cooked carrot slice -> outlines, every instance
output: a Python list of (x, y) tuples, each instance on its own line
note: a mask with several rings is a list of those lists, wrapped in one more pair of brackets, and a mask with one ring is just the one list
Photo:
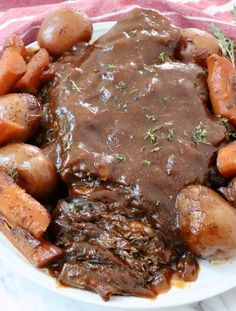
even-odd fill
[(2, 171), (0, 173), (0, 211), (6, 218), (10, 226), (15, 227), (20, 226), (23, 228), (28, 230), (33, 236), (37, 238), (41, 238), (44, 233), (49, 225), (51, 219), (50, 215), (46, 209), (38, 202), (28, 194), (16, 184), (10, 180), (8, 175)]
[(63, 256), (63, 251), (59, 248), (51, 243), (44, 240), (37, 240), (31, 235), (26, 230), (19, 227), (15, 228), (11, 228), (3, 217), (2, 218), (0, 214), (0, 229), (3, 233), (18, 250), (35, 266), (38, 268), (42, 268), (47, 266), (51, 264), (59, 259)]
[(26, 64), (22, 56), (14, 49), (8, 48), (3, 51), (3, 52), (2, 56), (0, 60), (0, 96), (9, 93), (18, 80), (25, 74), (26, 70)]
[(17, 136), (22, 134), (25, 130), (25, 128), (21, 125), (11, 121), (4, 119), (0, 119), (0, 145), (3, 145), (17, 135)]
[(236, 91), (234, 85), (236, 77), (236, 73), (232, 63), (225, 57), (220, 56), (215, 54), (213, 54), (207, 58), (208, 76), (208, 84), (210, 93), (210, 97), (214, 113), (221, 116), (228, 118), (232, 124), (236, 125)]
[(28, 53), (27, 52), (26, 47), (25, 47), (23, 42), (19, 35), (14, 34), (8, 38), (4, 45), (3, 50), (10, 48), (14, 49), (16, 51), (25, 59), (26, 59)]
[(220, 149), (218, 153), (217, 160), (217, 167), (222, 176), (223, 176), (226, 178), (236, 176), (236, 141), (233, 142)]
[(50, 61), (49, 53), (48, 53), (46, 49), (42, 48), (33, 56), (27, 65), (27, 70), (25, 74), (18, 82), (16, 86), (16, 88), (22, 91), (24, 91), (35, 94), (37, 91), (42, 81), (41, 77), (42, 75), (43, 70), (49, 65)]

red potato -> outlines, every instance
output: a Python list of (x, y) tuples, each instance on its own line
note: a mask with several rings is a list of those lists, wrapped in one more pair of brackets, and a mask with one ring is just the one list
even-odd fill
[(217, 167), (222, 176), (223, 176), (226, 178), (232, 177), (236, 176), (236, 141), (235, 141), (231, 143), (222, 148), (218, 151), (217, 162)]
[(51, 243), (44, 240), (37, 240), (25, 230), (19, 227), (15, 228), (11, 228), (4, 219), (0, 216), (0, 229), (3, 233), (8, 239), (35, 267), (39, 268), (43, 268), (55, 262), (63, 256), (63, 251), (59, 248)]
[(4, 122), (7, 123), (8, 121), (16, 123), (16, 127), (23, 127), (14, 133), (10, 134), (4, 138), (2, 133), (2, 139), (3, 143), (15, 140), (16, 141), (25, 141), (29, 139), (35, 132), (38, 126), (41, 119), (41, 107), (36, 97), (29, 94), (21, 94), (13, 93), (0, 97), (0, 118), (7, 121)]
[(56, 191), (58, 182), (58, 177), (54, 163), (37, 147), (32, 145), (26, 144), (16, 143), (12, 143), (0, 148), (0, 167), (13, 171), (17, 176), (16, 181), (19, 186), (26, 190), (26, 192), (37, 198), (42, 200), (48, 199), (54, 195)]
[(235, 83), (236, 75), (235, 70), (232, 63), (225, 57), (222, 57), (214, 54), (207, 58), (208, 76), (207, 80), (210, 93), (210, 97), (214, 113), (223, 117), (227, 117), (233, 125), (236, 125), (236, 95), (234, 83)]
[(63, 8), (54, 12), (47, 17), (43, 22), (40, 28), (37, 39), (40, 47), (45, 48), (53, 55), (60, 55), (65, 52), (69, 50), (77, 43), (83, 41), (89, 41), (91, 38), (93, 29), (91, 20), (85, 13), (81, 12), (68, 8)]
[(13, 181), (7, 174), (2, 171), (0, 173), (0, 214), (4, 215), (7, 221), (10, 226), (15, 228), (19, 226), (27, 230), (36, 238), (41, 238), (50, 224), (51, 219), (50, 215), (45, 208), (17, 185)]
[(220, 48), (217, 41), (214, 36), (207, 32), (199, 29), (193, 28), (186, 28), (181, 30), (181, 37), (179, 45), (177, 51), (178, 57), (179, 55), (180, 60), (184, 61), (189, 62), (193, 61), (203, 66), (206, 66), (206, 61), (208, 56), (212, 54), (220, 54)]
[(47, 50), (42, 48), (31, 58), (27, 65), (27, 70), (23, 77), (21, 78), (15, 86), (15, 88), (21, 91), (36, 94), (42, 82), (41, 75), (42, 77), (43, 70), (47, 68), (50, 62), (50, 58), (48, 53)]
[(0, 96), (9, 93), (15, 85), (20, 78), (25, 74), (26, 70), (26, 64), (24, 59), (20, 54), (18, 50), (14, 48), (6, 48), (3, 52), (3, 53), (0, 60)]
[(236, 209), (233, 207), (218, 194), (209, 188), (199, 185), (191, 185), (182, 189), (178, 195), (176, 201), (180, 231), (180, 235), (187, 248), (194, 254), (205, 259), (227, 259), (236, 254)]

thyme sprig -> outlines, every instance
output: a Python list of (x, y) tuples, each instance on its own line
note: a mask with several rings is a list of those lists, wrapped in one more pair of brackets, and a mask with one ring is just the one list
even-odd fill
[(143, 161), (143, 165), (146, 166), (150, 166), (151, 165), (151, 161), (150, 161), (146, 159)]
[(169, 142), (172, 142), (174, 137), (174, 129), (172, 128), (168, 130), (167, 139)]
[(81, 93), (81, 90), (78, 86), (74, 80), (70, 80), (73, 88), (78, 92)]
[(166, 58), (166, 53), (165, 52), (161, 52), (159, 55), (159, 59), (163, 64), (165, 62)]
[(137, 29), (130, 31), (130, 35), (134, 37), (135, 37), (137, 33)]
[(223, 56), (228, 57), (229, 59), (232, 63), (235, 68), (235, 64), (234, 47), (234, 41), (231, 39), (226, 37), (224, 33), (214, 24), (213, 23), (209, 25), (210, 30), (217, 40), (222, 52)]
[(127, 158), (125, 158), (127, 157), (121, 154), (117, 154), (116, 157), (116, 158), (119, 162), (123, 162), (126, 161)]
[(197, 144), (200, 143), (206, 144), (210, 144), (206, 139), (206, 138), (208, 131), (207, 129), (198, 128), (193, 131), (193, 139)]
[(7, 171), (8, 175), (14, 179), (16, 179), (18, 177), (18, 173), (15, 169), (11, 168), (8, 168)]

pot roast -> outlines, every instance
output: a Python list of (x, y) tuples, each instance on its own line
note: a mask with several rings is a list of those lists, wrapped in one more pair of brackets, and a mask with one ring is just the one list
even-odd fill
[(176, 48), (180, 38), (180, 29), (172, 25), (168, 19), (155, 11), (143, 9), (136, 9), (90, 46), (80, 45), (62, 57), (54, 64), (55, 79), (44, 89), (44, 108), (48, 117), (45, 119), (47, 146), (48, 152), (55, 162), (61, 177), (69, 189), (68, 199), (60, 200), (53, 214), (52, 229), (54, 242), (66, 252), (65, 257), (52, 267), (53, 272), (63, 284), (95, 291), (106, 300), (113, 294), (152, 297), (169, 287), (172, 274), (177, 274), (179, 278), (190, 281), (196, 278), (198, 267), (194, 257), (185, 249), (179, 235), (177, 214), (175, 206), (175, 200), (178, 193), (186, 184), (205, 184), (209, 170), (215, 158), (215, 153), (225, 138), (225, 127), (216, 120), (207, 109), (208, 93), (205, 70), (196, 64), (180, 62), (176, 57)]

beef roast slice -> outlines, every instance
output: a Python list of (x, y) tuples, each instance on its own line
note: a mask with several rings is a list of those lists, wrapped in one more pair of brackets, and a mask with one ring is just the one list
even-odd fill
[[(206, 74), (202, 68), (192, 63), (183, 64), (175, 59), (174, 51), (180, 36), (180, 30), (171, 24), (169, 20), (152, 10), (136, 9), (126, 18), (115, 25), (112, 29), (93, 44), (63, 57), (54, 65), (56, 76), (54, 81), (48, 86), (46, 99), (51, 117), (48, 123), (48, 129), (54, 131), (57, 138), (50, 148), (55, 151), (54, 157), (62, 178), (70, 189), (71, 197), (78, 197), (72, 206), (75, 211), (71, 213), (60, 204), (54, 214), (54, 223), (58, 233), (55, 242), (68, 250), (64, 266), (60, 263), (61, 274), (59, 278), (63, 283), (94, 289), (105, 297), (111, 294), (141, 294), (144, 289), (150, 288), (154, 275), (164, 267), (176, 259), (176, 246), (182, 243), (178, 237), (176, 214), (174, 203), (177, 194), (184, 185), (191, 183), (204, 183), (212, 157), (225, 136), (225, 128), (211, 116), (204, 105), (207, 100)], [(89, 243), (98, 257), (97, 263), (90, 252)], [(96, 271), (96, 282), (91, 280), (92, 271)], [(85, 257), (80, 256), (80, 248), (84, 249)]]

